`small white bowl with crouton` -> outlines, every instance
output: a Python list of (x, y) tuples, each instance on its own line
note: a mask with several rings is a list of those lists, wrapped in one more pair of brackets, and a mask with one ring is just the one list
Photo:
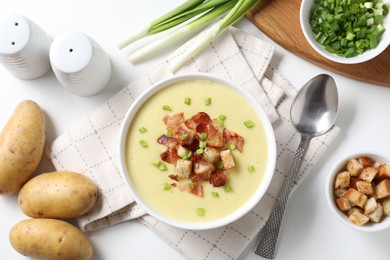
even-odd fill
[(332, 168), (326, 182), (326, 198), (331, 211), (347, 226), (355, 230), (370, 232), (375, 232), (390, 228), (390, 163), (387, 156), (371, 152), (354, 153), (347, 156)]

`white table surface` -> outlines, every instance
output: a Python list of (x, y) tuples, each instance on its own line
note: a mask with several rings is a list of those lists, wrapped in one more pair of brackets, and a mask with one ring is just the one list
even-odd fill
[[(311, 64), (275, 44), (276, 48), (272, 63), (297, 89), (313, 76), (322, 73), (327, 73), (333, 76), (338, 86), (340, 102), (340, 109), (337, 123), (341, 129), (339, 136), (309, 175), (304, 180), (289, 201), (281, 234), (277, 259), (352, 259), (356, 260), (369, 259), (381, 260), (390, 258), (389, 240), (390, 230), (374, 233), (365, 233), (354, 231), (339, 222), (331, 212), (326, 204), (324, 186), (328, 171), (335, 161), (346, 154), (361, 150), (379, 151), (390, 155), (390, 122), (388, 114), (390, 110), (390, 88), (365, 83), (344, 77)], [(109, 0), (58, 1), (44, 0), (0, 0), (0, 11), (20, 14), (31, 18), (53, 37), (68, 31), (82, 31), (97, 40), (110, 57), (113, 65), (113, 76), (107, 88), (98, 95), (90, 97), (78, 97), (65, 90), (58, 82), (51, 71), (37, 80), (21, 80), (12, 76), (4, 67), (0, 66), (0, 127), (5, 124), (18, 102), (25, 99), (32, 99), (40, 104), (47, 116), (47, 143), (51, 142), (68, 128), (75, 124), (116, 93), (145, 72), (171, 51), (173, 47), (161, 56), (134, 66), (126, 61), (126, 51), (119, 51), (116, 46), (116, 42), (122, 39), (135, 29), (182, 2), (183, 0), (160, 1), (156, 0)], [(131, 221), (87, 234), (94, 247), (94, 259), (139, 259), (183, 259), (180, 255), (159, 238), (154, 233), (137, 221)], [(13, 225), (26, 217), (17, 206), (17, 194), (0, 196), (0, 249), (1, 259), (26, 259), (11, 248), (8, 238), (8, 232)], [(244, 18), (236, 26), (268, 42), (273, 42)], [(37, 172), (52, 171), (53, 167), (48, 159), (44, 159)], [(253, 253), (254, 244), (242, 255), (242, 259), (262, 259)]]

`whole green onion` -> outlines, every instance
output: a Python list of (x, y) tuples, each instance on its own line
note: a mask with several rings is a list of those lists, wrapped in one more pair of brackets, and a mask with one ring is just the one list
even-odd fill
[(203, 34), (199, 34), (197, 42), (192, 46), (170, 66), (170, 70), (174, 71), (179, 67), (189, 58), (194, 55), (208, 43), (216, 37), (228, 27), (233, 24), (241, 18), (253, 7), (261, 0), (187, 0), (186, 2), (145, 26), (129, 37), (118, 43), (118, 47), (121, 49), (134, 42), (147, 36), (162, 32), (169, 29), (174, 28), (164, 38), (160, 38), (142, 47), (129, 55), (128, 59), (132, 62), (136, 62), (165, 46), (172, 41), (176, 41), (189, 32), (206, 25), (210, 22), (216, 19), (225, 13), (227, 14)]

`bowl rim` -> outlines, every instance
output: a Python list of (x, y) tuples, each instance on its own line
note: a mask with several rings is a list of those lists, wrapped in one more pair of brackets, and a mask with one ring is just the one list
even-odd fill
[(331, 168), (327, 177), (326, 182), (325, 194), (327, 203), (330, 209), (339, 220), (344, 224), (350, 228), (358, 231), (373, 232), (381, 231), (390, 228), (390, 217), (388, 216), (379, 223), (368, 223), (367, 225), (361, 226), (356, 225), (349, 221), (347, 216), (342, 212), (338, 208), (335, 202), (335, 198), (333, 194), (333, 186), (335, 177), (346, 164), (348, 160), (361, 156), (365, 156), (373, 158), (373, 159), (382, 163), (386, 163), (390, 165), (390, 156), (380, 152), (372, 151), (357, 151), (357, 152), (346, 154)]
[[(122, 176), (125, 180), (128, 191), (137, 204), (149, 214), (159, 220), (167, 224), (178, 228), (192, 230), (203, 230), (217, 228), (231, 223), (240, 218), (251, 210), (263, 197), (271, 182), (274, 173), (276, 162), (276, 143), (274, 131), (268, 117), (256, 99), (243, 87), (231, 80), (228, 80), (213, 74), (198, 72), (193, 73), (188, 73), (177, 75), (158, 81), (148, 88), (140, 95), (136, 98), (128, 110), (123, 120), (120, 128), (118, 149), (119, 155), (119, 169)], [(133, 188), (130, 178), (127, 173), (127, 168), (125, 160), (125, 145), (127, 137), (128, 128), (130, 127), (132, 119), (147, 99), (166, 87), (178, 82), (191, 80), (202, 79), (217, 82), (236, 91), (250, 102), (257, 115), (258, 115), (263, 125), (268, 145), (268, 159), (262, 182), (247, 202), (231, 214), (222, 218), (211, 221), (203, 222), (192, 222), (173, 220), (163, 216), (147, 205), (143, 201), (136, 193)]]
[[(314, 5), (314, 0), (302, 0), (299, 14), (301, 29), (303, 33), (306, 40), (313, 49), (319, 54), (327, 59), (338, 63), (345, 64), (353, 64), (362, 63), (370, 60), (374, 58), (383, 52), (386, 48), (390, 46), (390, 36), (385, 33), (382, 37), (377, 47), (373, 49), (367, 50), (361, 54), (353, 57), (347, 58), (339, 56), (335, 54), (330, 53), (324, 50), (323, 46), (318, 43), (314, 40), (312, 31), (311, 30), (311, 26), (309, 22), (308, 15), (312, 6)], [(383, 23), (386, 28), (386, 32), (390, 30), (390, 22), (390, 13), (385, 18)], [(384, 37), (385, 34), (389, 37)]]

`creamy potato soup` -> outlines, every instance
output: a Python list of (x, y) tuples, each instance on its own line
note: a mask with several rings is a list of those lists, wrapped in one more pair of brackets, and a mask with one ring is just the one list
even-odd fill
[[(129, 128), (126, 144), (126, 162), (129, 176), (139, 196), (148, 206), (166, 217), (180, 221), (197, 222), (203, 222), (223, 218), (242, 206), (254, 193), (262, 181), (268, 156), (266, 138), (263, 126), (251, 105), (238, 93), (232, 89), (215, 82), (203, 79), (180, 82), (167, 87), (152, 96), (138, 111)], [(164, 161), (162, 154), (168, 150), (166, 142), (161, 140), (162, 135), (168, 138), (174, 134), (166, 124), (167, 119), (174, 119), (176, 115), (181, 113), (185, 121), (201, 112), (206, 114), (213, 120), (213, 125), (217, 125), (219, 133), (223, 132), (225, 128), (241, 137), (244, 142), (241, 153), (236, 145), (226, 144), (219, 150), (232, 155), (235, 166), (226, 170), (226, 183), (218, 181), (211, 183), (207, 180), (197, 183), (196, 179), (183, 177), (187, 171), (178, 176), (175, 164)], [(206, 155), (207, 139), (198, 132), (196, 148), (191, 154), (188, 150), (176, 152), (176, 160), (189, 161), (193, 158), (210, 158)], [(219, 158), (214, 164), (216, 170), (224, 167)], [(180, 134), (177, 139), (190, 137)], [(194, 177), (197, 173), (191, 172), (190, 176)], [(192, 169), (196, 167), (193, 163)]]

